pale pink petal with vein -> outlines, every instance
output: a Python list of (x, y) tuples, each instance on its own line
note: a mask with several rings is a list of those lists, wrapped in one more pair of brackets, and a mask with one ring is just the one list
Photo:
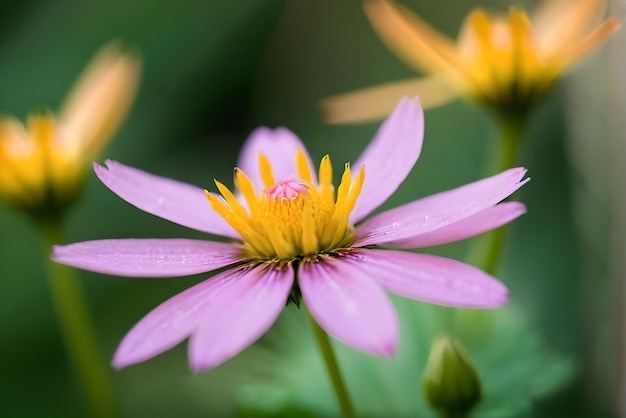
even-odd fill
[(272, 129), (265, 127), (261, 127), (253, 131), (244, 144), (238, 160), (238, 166), (252, 181), (258, 195), (264, 188), (263, 182), (260, 175), (259, 166), (259, 152), (264, 153), (271, 163), (274, 176), (277, 181), (284, 179), (292, 175), (297, 175), (295, 160), (296, 150), (299, 148), (303, 151), (309, 163), (314, 181), (317, 177), (315, 168), (301, 140), (291, 131), (283, 127)]
[(470, 265), (455, 260), (427, 254), (421, 254), (402, 251), (382, 250), (368, 250), (364, 249), (345, 257), (345, 263), (352, 266), (353, 270), (362, 272), (371, 276), (382, 286), (389, 291), (408, 298), (441, 305), (470, 308), (496, 308), (508, 301), (508, 291), (504, 285), (488, 274)]
[(147, 173), (111, 160), (106, 160), (106, 168), (94, 163), (94, 169), (98, 177), (106, 186), (123, 199), (142, 210), (170, 221), (190, 228), (209, 233), (239, 239), (239, 235), (226, 222), (222, 217), (212, 210), (203, 189), (181, 182)]
[(189, 344), (189, 353), (190, 365), (195, 372), (205, 371), (218, 365), (234, 356), (261, 337), (273, 324), (284, 307), (294, 279), (294, 272), (292, 268), (279, 269), (262, 265), (254, 268), (240, 271), (235, 285), (221, 293), (219, 300), (209, 306), (199, 327), (192, 333)]
[(353, 165), (353, 169), (356, 173), (364, 164), (366, 172), (362, 191), (350, 216), (350, 222), (354, 224), (362, 219), (388, 199), (405, 179), (415, 164), (421, 152), (424, 130), (424, 117), (419, 98), (412, 98), (404, 97), (396, 107), (393, 113), (384, 121), (372, 141)]
[(108, 239), (53, 246), (52, 257), (54, 261), (75, 267), (104, 274), (132, 277), (175, 277), (207, 272), (239, 262), (241, 250), (237, 245), (233, 244), (187, 239)]
[(497, 228), (506, 224), (527, 212), (525, 205), (519, 202), (506, 202), (488, 208), (475, 214), (434, 230), (416, 235), (410, 238), (387, 243), (387, 245), (399, 248), (418, 248), (439, 245), (463, 240)]
[(356, 232), (357, 238), (355, 246), (361, 246), (396, 242), (438, 229), (473, 215), (500, 202), (526, 183), (529, 179), (522, 180), (526, 172), (525, 168), (514, 168), (494, 176), (447, 191), (432, 195), (376, 215), (359, 226)]
[(319, 262), (302, 264), (298, 272), (298, 279), (303, 298), (312, 316), (327, 333), (350, 346), (377, 355), (390, 356), (394, 354), (399, 336), (399, 327), (396, 313), (391, 302), (382, 289), (364, 270), (353, 264), (345, 263), (343, 259), (326, 258)]

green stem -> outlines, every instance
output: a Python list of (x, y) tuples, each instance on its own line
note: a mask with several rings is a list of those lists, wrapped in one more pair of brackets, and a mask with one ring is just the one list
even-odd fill
[(488, 240), (486, 246), (485, 255), (482, 262), (480, 264), (480, 268), (484, 271), (492, 275), (496, 275), (497, 274), (501, 256), (507, 234), (507, 229), (505, 225), (491, 232), (488, 236)]
[(44, 256), (46, 260), (49, 283), (57, 317), (68, 354), (92, 409), (92, 416), (104, 418), (115, 417), (119, 415), (115, 404), (107, 370), (98, 353), (95, 335), (90, 319), (80, 284), (75, 269), (50, 261), (49, 254), (51, 246), (63, 242), (61, 222), (40, 225), (39, 229), (44, 245)]
[(308, 310), (309, 309), (305, 309), (307, 316), (312, 327), (315, 338), (321, 353), (335, 392), (343, 417), (350, 418), (355, 416), (354, 409), (339, 369), (337, 361), (327, 334), (317, 323), (312, 317)]
[(501, 172), (516, 166), (520, 150), (524, 120), (522, 119), (513, 119), (501, 117), (498, 120), (499, 151), (494, 163), (495, 173)]
[[(489, 174), (499, 173), (516, 166), (518, 158), (523, 130), (523, 120), (501, 118), (498, 120), (499, 136), (499, 152), (491, 165), (492, 169)], [(477, 239), (470, 249), (468, 258), (470, 263), (476, 265), (490, 274), (495, 275), (498, 271), (500, 261), (507, 236), (507, 227), (503, 226)]]

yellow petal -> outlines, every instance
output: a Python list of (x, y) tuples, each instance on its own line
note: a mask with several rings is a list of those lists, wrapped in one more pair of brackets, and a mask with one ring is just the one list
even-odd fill
[(329, 155), (325, 155), (322, 159), (319, 166), (319, 176), (318, 174), (320, 189), (321, 197), (326, 205), (330, 206), (334, 206), (334, 188), (332, 182), (332, 164)]
[(20, 121), (12, 117), (0, 117), (0, 193), (11, 200), (16, 198), (23, 199), (25, 195), (35, 193), (39, 194), (45, 175), (40, 163), (42, 159), (42, 151), (33, 140)]
[(303, 180), (310, 183), (312, 182), (311, 169), (304, 153), (299, 146), (296, 151), (296, 155), (295, 159), (296, 161), (296, 165), (299, 177)]
[(468, 45), (474, 47), (469, 51), (468, 55), (474, 55), (482, 49), (491, 49), (493, 46), (492, 23), (492, 19), (483, 9), (474, 9), (468, 16), (461, 31), (459, 43), (460, 45), (464, 45), (468, 38), (472, 40)]
[(125, 117), (135, 97), (140, 75), (141, 61), (135, 53), (122, 52), (120, 45), (115, 41), (104, 46), (92, 60), (72, 89), (59, 114), (59, 119), (63, 129), (63, 138), (69, 149), (77, 149), (82, 156), (83, 161), (91, 161), (108, 141)]
[(271, 163), (267, 157), (263, 152), (260, 152), (258, 156), (259, 160), (259, 165), (261, 177), (265, 187), (269, 187), (276, 183), (275, 177), (274, 177), (272, 168)]
[[(64, 194), (66, 191), (74, 189), (78, 174), (77, 167), (81, 165), (77, 161), (74, 155), (66, 149), (58, 140), (58, 124), (52, 114), (48, 113), (32, 113), (28, 119), (28, 131), (30, 136), (40, 151), (41, 155), (41, 160), (37, 162), (37, 170), (41, 171), (44, 178), (39, 186), (42, 188), (52, 187), (55, 194)], [(34, 166), (31, 170), (35, 170)]]
[(567, 66), (572, 65), (575, 61), (579, 61), (583, 59), (602, 45), (602, 44), (608, 37), (621, 28), (622, 22), (612, 15), (594, 32), (581, 42), (576, 47), (571, 53), (562, 58), (562, 62), (563, 66)]
[(402, 6), (394, 5), (384, 0), (371, 0), (364, 3), (364, 9), (374, 29), (386, 44), (392, 50), (402, 59), (410, 65), (419, 70), (432, 73), (444, 72), (453, 77), (461, 79), (458, 68), (458, 61), (455, 43), (450, 39), (429, 25), (419, 17)]
[(503, 19), (493, 19), (483, 10), (475, 9), (468, 16), (461, 29), (458, 42), (459, 53), (463, 60), (464, 77), (471, 86), (472, 95), (493, 100), (505, 89), (509, 88), (512, 72), (510, 52), (511, 39), (507, 24)]
[(301, 238), (303, 254), (308, 255), (315, 254), (319, 248), (319, 241), (315, 231), (317, 231), (314, 213), (310, 200), (304, 203), (302, 218), (302, 234)]
[[(230, 211), (238, 217), (238, 218), (247, 219), (248, 215), (246, 211), (243, 206), (239, 203), (237, 199), (231, 191), (222, 183), (216, 180), (213, 180), (222, 196), (226, 202)], [(209, 192), (206, 196), (210, 196)]]
[[(36, 146), (32, 141), (22, 123), (17, 119), (10, 116), (0, 116), (0, 159), (8, 161), (29, 157), (35, 150)], [(0, 171), (5, 167), (0, 164)]]
[(534, 15), (533, 20), (539, 46), (545, 56), (550, 56), (560, 53), (564, 49), (569, 50), (589, 34), (590, 30), (601, 21), (608, 5), (608, 0), (549, 0), (544, 2)]
[(258, 200), (254, 186), (252, 182), (243, 171), (242, 172), (239, 168), (235, 168), (234, 173), (234, 181), (236, 186), (240, 191), (243, 196), (247, 202), (250, 213), (255, 213), (256, 209), (258, 205)]
[(432, 76), (427, 78), (406, 80), (384, 84), (330, 97), (321, 101), (321, 108), (323, 119), (326, 123), (356, 123), (380, 120), (388, 116), (393, 110), (403, 96), (420, 96), (421, 105), (425, 108), (433, 108), (447, 103), (455, 99), (462, 92), (441, 76)]
[(509, 26), (511, 42), (511, 60), (513, 73), (511, 77), (515, 82), (518, 94), (523, 97), (532, 95), (534, 91), (544, 91), (557, 74), (556, 70), (551, 71), (547, 63), (542, 62), (538, 59), (532, 23), (523, 9), (516, 7), (512, 7), (509, 13)]

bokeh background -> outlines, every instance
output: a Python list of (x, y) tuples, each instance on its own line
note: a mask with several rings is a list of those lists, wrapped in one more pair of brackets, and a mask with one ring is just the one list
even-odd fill
[[(358, 1), (147, 1), (26, 0), (4, 4), (0, 20), (0, 111), (25, 119), (30, 110), (45, 107), (56, 109), (94, 51), (113, 38), (135, 45), (143, 57), (144, 71), (138, 98), (125, 124), (102, 155), (157, 174), (210, 188), (215, 177), (231, 185), (232, 168), (243, 140), (258, 125), (287, 126), (302, 138), (316, 161), (329, 152), (335, 164), (355, 159), (374, 135), (378, 124), (331, 126), (321, 123), (318, 105), (321, 98), (362, 87), (410, 77), (415, 74), (384, 47), (370, 27)], [(525, 135), (521, 159), (533, 180), (513, 197), (527, 203), (529, 213), (514, 223), (501, 277), (512, 292), (509, 306), (484, 317), (465, 313), (459, 336), (474, 359), (485, 384), (486, 397), (475, 416), (614, 417), (624, 405), (625, 274), (626, 84), (626, 38), (622, 30), (594, 57), (561, 80), (534, 112)], [(276, 416), (335, 415), (337, 410), (306, 323), (298, 310), (289, 307), (269, 333), (252, 348), (208, 373), (193, 375), (188, 369), (184, 344), (148, 362), (110, 373), (122, 416)], [(73, 374), (58, 331), (44, 271), (44, 250), (30, 221), (0, 202), (0, 275), (1, 365), (0, 408), (4, 417), (88, 417), (84, 396)], [(443, 329), (448, 309), (393, 298), (401, 317), (402, 340), (396, 360), (373, 358), (336, 344), (358, 410), (366, 415), (432, 416), (421, 396), (420, 379), (431, 339)], [(480, 109), (461, 100), (426, 112), (426, 133), (422, 157), (409, 177), (383, 209), (480, 179), (497, 139), (492, 120)], [(80, 272), (81, 281), (88, 298), (102, 356), (108, 361), (125, 332), (151, 308), (206, 276), (156, 280), (127, 279)], [(90, 173), (80, 200), (69, 215), (67, 241), (122, 237), (182, 237), (203, 238), (201, 234), (145, 214), (116, 197)], [(506, 12), (508, 1), (452, 0), (445, 2), (404, 2), (442, 31), (454, 37), (464, 17), (475, 5)], [(470, 241), (428, 249), (434, 253), (464, 260)], [(531, 10), (536, 2), (523, 0), (517, 3)]]

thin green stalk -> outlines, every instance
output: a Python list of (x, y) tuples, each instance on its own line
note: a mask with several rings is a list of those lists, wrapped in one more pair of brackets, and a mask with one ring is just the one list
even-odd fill
[[(501, 118), (498, 125), (499, 131), (499, 147), (497, 156), (491, 164), (491, 169), (489, 175), (501, 172), (516, 166), (521, 143), (521, 139), (523, 131), (523, 121)], [(501, 257), (507, 236), (507, 226), (503, 226), (477, 239), (470, 249), (468, 258), (470, 263), (493, 275), (497, 274)]]
[(524, 119), (512, 119), (502, 117), (498, 119), (498, 143), (499, 151), (493, 163), (494, 172), (488, 174), (493, 174), (501, 172), (511, 168), (515, 167), (518, 162), (519, 155), (523, 130)]
[[(467, 262), (478, 267), (489, 274), (502, 278), (499, 270), (502, 256), (505, 248), (508, 235), (508, 224), (474, 239), (468, 251)], [(503, 117), (498, 120), (499, 135), (497, 152), (489, 165), (488, 175), (493, 175), (517, 166), (523, 131), (524, 119), (508, 119)], [(482, 338), (491, 332), (492, 316), (491, 311), (473, 310), (464, 310), (462, 316), (455, 308), (451, 326), (461, 329), (469, 325), (476, 328), (475, 338)]]
[(307, 316), (312, 327), (313, 333), (321, 353), (335, 392), (343, 417), (350, 418), (355, 416), (354, 409), (338, 366), (336, 358), (327, 334), (317, 323), (312, 317), (307, 309), (305, 309)]
[(51, 246), (63, 242), (61, 224), (59, 222), (40, 225), (40, 232), (44, 245), (44, 257), (46, 261), (49, 283), (57, 317), (66, 348), (80, 383), (84, 390), (91, 408), (92, 416), (96, 417), (107, 418), (119, 416), (114, 400), (107, 370), (98, 352), (94, 330), (89, 317), (87, 308), (77, 275), (75, 270), (66, 266), (58, 264), (50, 260), (49, 255)]

